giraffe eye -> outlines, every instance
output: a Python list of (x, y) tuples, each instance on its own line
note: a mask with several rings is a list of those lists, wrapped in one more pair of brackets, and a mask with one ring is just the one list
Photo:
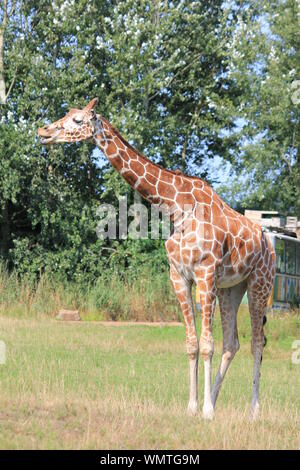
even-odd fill
[(81, 124), (83, 121), (83, 119), (77, 118), (73, 118), (73, 121), (78, 124)]

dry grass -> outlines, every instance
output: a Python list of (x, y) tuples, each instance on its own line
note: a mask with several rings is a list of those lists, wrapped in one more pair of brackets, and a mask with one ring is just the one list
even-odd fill
[(111, 273), (105, 274), (90, 285), (86, 282), (79, 284), (59, 280), (48, 274), (42, 275), (40, 279), (34, 282), (25, 276), (21, 278), (14, 273), (8, 273), (0, 263), (0, 315), (18, 318), (30, 317), (35, 318), (54, 317), (61, 308), (79, 309), (81, 314), (85, 319), (94, 320), (151, 321), (179, 321), (181, 313), (176, 301), (170, 282), (168, 272), (161, 272), (151, 275), (146, 271), (136, 279), (129, 279), (125, 280)]
[(19, 401), (2, 401), (1, 406), (9, 406), (9, 410), (0, 413), (2, 432), (0, 443), (2, 449), (152, 449), (295, 449), (300, 447), (299, 414), (291, 409), (277, 409), (266, 399), (260, 420), (254, 423), (249, 421), (247, 408), (236, 409), (233, 405), (219, 408), (216, 416), (213, 422), (206, 422), (201, 417), (187, 418), (185, 406), (172, 403), (166, 407), (161, 407), (150, 401), (141, 400), (137, 397), (133, 400), (128, 400), (124, 395), (104, 398), (100, 401), (80, 400), (68, 395), (63, 399), (54, 398), (41, 400), (38, 404), (35, 398)]
[[(220, 395), (214, 422), (204, 422), (201, 417), (189, 418), (186, 413), (188, 394), (188, 363), (185, 351), (185, 333), (182, 327), (121, 326), (116, 328), (88, 322), (74, 324), (60, 323), (50, 319), (30, 319), (24, 320), (0, 317), (1, 338), (7, 345), (7, 364), (0, 366), (0, 448), (5, 449), (209, 449), (300, 449), (300, 412), (299, 407), (300, 365), (291, 364), (292, 339), (300, 339), (299, 316), (288, 316), (282, 320), (269, 318), (268, 334), (269, 340), (262, 365), (261, 398), (262, 413), (259, 420), (253, 423), (248, 419), (251, 391), (252, 359), (250, 353), (248, 315), (240, 313), (241, 348), (227, 375)], [(216, 354), (214, 360), (214, 372), (216, 372), (221, 350), (220, 335), (220, 322), (217, 314), (215, 321)], [(199, 385), (201, 403), (203, 384), (203, 372), (201, 366)]]

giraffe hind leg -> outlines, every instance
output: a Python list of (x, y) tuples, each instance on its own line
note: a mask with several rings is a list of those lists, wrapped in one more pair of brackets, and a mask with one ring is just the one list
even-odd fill
[(266, 312), (268, 300), (271, 291), (272, 285), (271, 281), (265, 282), (261, 282), (262, 280), (254, 274), (248, 279), (248, 294), (249, 308), (251, 321), (252, 337), (251, 348), (254, 360), (253, 381), (252, 390), (251, 413), (252, 419), (256, 419), (259, 415), (259, 393), (260, 371), (263, 353), (263, 350), (266, 344), (266, 339), (263, 328), (267, 320), (266, 317)]
[(218, 294), (223, 335), (223, 347), (222, 356), (220, 364), (213, 387), (212, 398), (213, 406), (215, 407), (217, 398), (223, 381), (230, 364), (239, 348), (237, 325), (237, 315), (238, 309), (247, 288), (247, 282), (243, 282), (240, 284), (230, 288), (218, 289)]

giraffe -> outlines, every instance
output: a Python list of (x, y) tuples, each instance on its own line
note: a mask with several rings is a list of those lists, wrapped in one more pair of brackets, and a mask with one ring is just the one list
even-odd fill
[[(251, 416), (256, 419), (259, 414), (259, 391), (260, 369), (265, 341), (263, 330), (268, 299), (272, 289), (275, 273), (275, 253), (269, 237), (259, 226), (231, 208), (222, 200), (206, 182), (198, 178), (185, 175), (180, 172), (165, 169), (149, 160), (141, 153), (133, 148), (105, 118), (94, 111), (98, 100), (95, 98), (82, 109), (72, 109), (61, 119), (37, 130), (43, 144), (51, 144), (63, 142), (76, 142), (90, 139), (97, 145), (120, 175), (144, 198), (153, 204), (157, 204), (170, 214), (173, 229), (165, 244), (170, 270), (170, 279), (183, 314), (186, 332), (186, 348), (189, 359), (190, 379), (190, 388), (188, 410), (189, 415), (196, 415), (198, 411), (198, 361), (200, 353), (204, 363), (204, 388), (203, 417), (207, 419), (213, 418), (218, 395), (227, 370), (239, 347), (237, 324), (237, 312), (243, 296), (248, 290), (248, 296), (252, 335), (251, 348), (254, 361), (251, 408)], [(211, 381), (214, 346), (212, 330), (214, 312), (217, 296), (219, 301), (223, 338), (223, 349), (220, 363), (213, 387)], [(194, 282), (199, 290), (202, 314), (200, 341), (197, 335), (191, 289)]]

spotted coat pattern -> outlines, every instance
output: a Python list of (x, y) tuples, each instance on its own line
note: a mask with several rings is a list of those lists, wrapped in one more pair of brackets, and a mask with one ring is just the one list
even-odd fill
[[(252, 329), (252, 352), (254, 356), (254, 372), (252, 402), (252, 415), (256, 417), (259, 409), (258, 398), (259, 372), (264, 342), (263, 321), (275, 274), (275, 255), (273, 247), (266, 233), (262, 232), (261, 227), (229, 207), (213, 190), (206, 182), (196, 177), (191, 177), (176, 171), (167, 170), (152, 162), (132, 147), (108, 121), (93, 110), (98, 100), (94, 99), (82, 110), (72, 109), (65, 117), (38, 131), (43, 143), (69, 142), (93, 139), (113, 166), (126, 181), (147, 200), (169, 213), (174, 226), (173, 231), (165, 244), (170, 266), (170, 278), (181, 308), (185, 322), (187, 350), (190, 360), (190, 397), (188, 411), (194, 415), (198, 409), (197, 379), (199, 350), (204, 360), (205, 374), (205, 384), (203, 413), (206, 418), (212, 418), (216, 401), (223, 378), (232, 359), (239, 347), (236, 318), (239, 305), (247, 289)], [(223, 332), (223, 354), (213, 389), (211, 392), (211, 366), (213, 351), (212, 323), (217, 296), (219, 301)], [(197, 336), (191, 291), (193, 282), (198, 286), (202, 312), (200, 344)]]

